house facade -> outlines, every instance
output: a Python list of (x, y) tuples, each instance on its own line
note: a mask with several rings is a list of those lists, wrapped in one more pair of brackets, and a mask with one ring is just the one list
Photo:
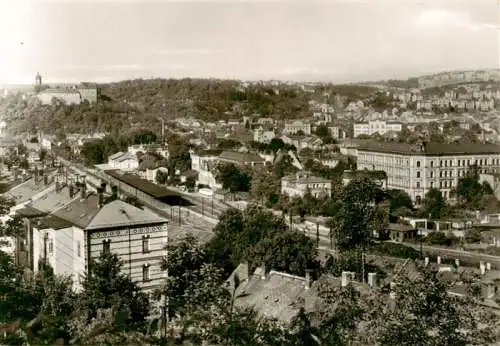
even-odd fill
[(290, 197), (304, 197), (308, 191), (315, 197), (326, 196), (331, 196), (332, 185), (331, 181), (320, 177), (316, 177), (306, 172), (298, 172), (298, 173), (286, 176), (281, 179), (281, 193)]
[(72, 277), (76, 291), (81, 288), (82, 279), (94, 261), (99, 259), (102, 252), (116, 253), (123, 264), (122, 271), (126, 274), (144, 290), (151, 290), (160, 286), (165, 277), (160, 265), (160, 261), (165, 255), (164, 248), (168, 240), (167, 220), (149, 212), (135, 207), (118, 199), (101, 207), (102, 196), (92, 194), (72, 202), (48, 216), (34, 220), (30, 230), (32, 242), (32, 268), (35, 272), (39, 270), (39, 263), (50, 264), (56, 275), (67, 275)]
[(124, 152), (119, 152), (112, 155), (108, 157), (108, 165), (114, 169), (119, 169), (123, 171), (131, 171), (139, 169), (139, 161), (136, 155), (128, 152), (122, 153)]

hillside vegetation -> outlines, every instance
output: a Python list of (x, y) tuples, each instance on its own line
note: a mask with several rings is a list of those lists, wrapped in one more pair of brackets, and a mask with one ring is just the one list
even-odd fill
[(60, 102), (54, 102), (50, 105), (42, 105), (35, 97), (23, 97), (20, 93), (0, 98), (0, 117), (9, 122), (10, 127), (15, 133), (41, 131), (52, 134), (78, 132), (120, 132), (144, 128), (154, 131), (160, 131), (161, 117), (168, 120), (180, 117), (194, 117), (204, 121), (226, 120), (246, 115), (258, 114), (263, 117), (272, 117), (276, 119), (293, 119), (312, 115), (308, 102), (312, 100), (331, 103), (339, 110), (349, 101), (368, 97), (376, 92), (376, 88), (363, 86), (322, 84), (314, 87), (314, 92), (306, 92), (297, 85), (260, 83), (248, 84), (243, 87), (239, 81), (206, 79), (151, 79), (147, 80), (137, 79), (101, 85), (101, 98), (98, 104), (65, 105)]

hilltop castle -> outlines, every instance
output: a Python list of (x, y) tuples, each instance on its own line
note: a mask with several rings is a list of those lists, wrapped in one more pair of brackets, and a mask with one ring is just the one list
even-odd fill
[(45, 105), (51, 104), (53, 99), (61, 100), (66, 104), (80, 104), (85, 101), (92, 103), (97, 103), (99, 98), (100, 91), (97, 84), (83, 83), (69, 87), (65, 87), (49, 88), (42, 91), (42, 78), (38, 72), (35, 78), (36, 81), (35, 86), (40, 90), (37, 94), (38, 99)]

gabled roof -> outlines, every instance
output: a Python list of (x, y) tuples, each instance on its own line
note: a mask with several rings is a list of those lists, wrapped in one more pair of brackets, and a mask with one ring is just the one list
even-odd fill
[(120, 200), (116, 200), (103, 206), (86, 226), (86, 230), (91, 230), (115, 227), (132, 226), (166, 223), (167, 220), (147, 211), (138, 208)]
[(114, 154), (108, 157), (108, 160), (115, 160), (119, 158), (125, 154), (126, 153), (124, 153), (120, 151), (120, 152)]
[(93, 194), (88, 196), (83, 200), (77, 199), (68, 204), (64, 207), (54, 212), (53, 215), (70, 222), (74, 225), (80, 228), (85, 229), (86, 227), (92, 220), (99, 210), (98, 205), (98, 196)]
[(236, 161), (240, 163), (252, 163), (250, 162), (259, 163), (264, 162), (265, 160), (259, 156), (255, 154), (251, 153), (243, 153), (232, 151), (224, 151), (219, 155), (219, 159), (232, 161)]

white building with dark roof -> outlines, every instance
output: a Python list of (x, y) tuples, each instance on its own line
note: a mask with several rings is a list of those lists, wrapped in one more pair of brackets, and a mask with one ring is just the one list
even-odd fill
[(150, 290), (157, 288), (162, 284), (165, 277), (160, 265), (160, 261), (165, 255), (164, 248), (168, 241), (167, 220), (160, 217), (148, 211), (143, 210), (119, 200), (114, 201), (102, 206), (102, 195), (89, 194), (75, 200), (49, 215), (31, 220), (30, 236), (32, 244), (31, 267), (35, 272), (39, 270), (38, 264), (44, 262), (51, 265), (56, 275), (67, 275), (72, 277), (75, 289), (80, 289), (82, 279), (88, 271), (92, 261), (97, 260), (104, 251), (117, 254), (123, 264), (122, 271), (127, 274), (143, 289)]
[(139, 169), (139, 161), (137, 155), (127, 152), (118, 152), (108, 157), (108, 165), (113, 169), (118, 169), (124, 171), (131, 171)]
[(281, 179), (281, 193), (290, 197), (303, 197), (309, 191), (313, 197), (327, 196), (331, 196), (332, 185), (331, 181), (323, 178), (314, 176), (309, 173), (305, 172), (298, 172), (298, 173), (286, 176)]

